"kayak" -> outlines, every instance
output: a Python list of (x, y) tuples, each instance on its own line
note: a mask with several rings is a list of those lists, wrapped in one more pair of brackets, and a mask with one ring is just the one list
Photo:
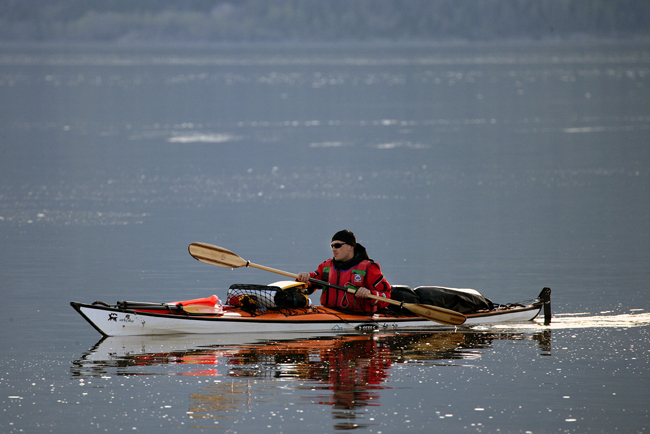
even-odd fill
[[(263, 298), (264, 293), (274, 294), (275, 300), (279, 300), (278, 295), (286, 296), (288, 291), (301, 284), (295, 282), (277, 282), (271, 285), (232, 285), (225, 304), (215, 295), (204, 298), (167, 303), (120, 301), (113, 305), (98, 301), (91, 303), (70, 302), (72, 307), (103, 336), (126, 336), (192, 334), (271, 333), (300, 332), (389, 331), (395, 330), (432, 329), (451, 326), (438, 323), (399, 308), (385, 310), (372, 314), (344, 311), (313, 305), (310, 301), (299, 307), (275, 305), (273, 298)], [(544, 310), (544, 323), (549, 324), (551, 319), (550, 302), (550, 288), (544, 288), (537, 298), (516, 303), (498, 304), (489, 303), (491, 307), (464, 313), (465, 321), (460, 327), (532, 321)], [(449, 293), (459, 292), (462, 296), (472, 290), (458, 290), (443, 287), (445, 299), (449, 299)], [(395, 288), (410, 289), (404, 286), (394, 286), (394, 292), (398, 292)], [(240, 292), (230, 294), (233, 287)]]

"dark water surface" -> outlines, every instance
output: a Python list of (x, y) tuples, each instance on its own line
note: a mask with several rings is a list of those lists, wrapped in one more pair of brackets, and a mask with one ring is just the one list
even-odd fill
[[(425, 432), (585, 433), (646, 432), (649, 425), (650, 365), (648, 286), (650, 270), (650, 44), (482, 45), (483, 46), (149, 48), (4, 46), (0, 50), (0, 281), (5, 310), (0, 329), (0, 429), (4, 432), (153, 432), (219, 428), (227, 432), (328, 432), (351, 429), (376, 433)], [(294, 332), (278, 335), (103, 339), (69, 307), (69, 301), (168, 301), (224, 294), (231, 283), (270, 283), (281, 278), (255, 269), (228, 270), (201, 264), (187, 254), (187, 244), (198, 240), (223, 246), (256, 263), (293, 272), (311, 270), (329, 255), (330, 234), (345, 227), (354, 231), (392, 283), (416, 286), (426, 284), (475, 288), (498, 303), (534, 298), (545, 285), (553, 288), (554, 323), (392, 334), (316, 335)]]

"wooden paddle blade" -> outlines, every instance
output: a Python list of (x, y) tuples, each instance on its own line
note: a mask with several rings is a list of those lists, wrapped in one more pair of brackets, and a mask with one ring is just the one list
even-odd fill
[(462, 314), (449, 309), (422, 304), (418, 304), (404, 303), (402, 306), (418, 316), (446, 325), (461, 325), (466, 321), (466, 317)]
[(191, 256), (200, 261), (213, 265), (230, 268), (237, 268), (247, 266), (248, 262), (234, 253), (221, 247), (203, 243), (193, 243), (189, 245), (188, 250)]

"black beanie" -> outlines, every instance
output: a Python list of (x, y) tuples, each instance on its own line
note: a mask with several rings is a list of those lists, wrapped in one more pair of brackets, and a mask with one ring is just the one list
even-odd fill
[(332, 241), (336, 241), (336, 240), (345, 242), (347, 244), (354, 246), (357, 244), (355, 235), (350, 231), (348, 230), (342, 230), (338, 232), (332, 237)]

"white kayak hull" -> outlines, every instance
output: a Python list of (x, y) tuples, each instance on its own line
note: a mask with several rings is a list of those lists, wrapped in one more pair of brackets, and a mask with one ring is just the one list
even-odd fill
[[(71, 302), (71, 306), (78, 312), (103, 336), (171, 335), (178, 334), (210, 334), (300, 332), (335, 332), (359, 330), (440, 329), (454, 327), (442, 325), (416, 316), (399, 316), (380, 314), (369, 316), (347, 314), (318, 306), (294, 311), (289, 314), (271, 313), (251, 316), (244, 312), (230, 311), (212, 315), (174, 314), (166, 312), (146, 312), (115, 306), (100, 305)], [(550, 290), (548, 290), (548, 300), (538, 298), (525, 305), (519, 304), (491, 311), (465, 315), (467, 319), (462, 327), (485, 324), (484, 325), (522, 322), (534, 320), (545, 307), (545, 319), (550, 322)]]

